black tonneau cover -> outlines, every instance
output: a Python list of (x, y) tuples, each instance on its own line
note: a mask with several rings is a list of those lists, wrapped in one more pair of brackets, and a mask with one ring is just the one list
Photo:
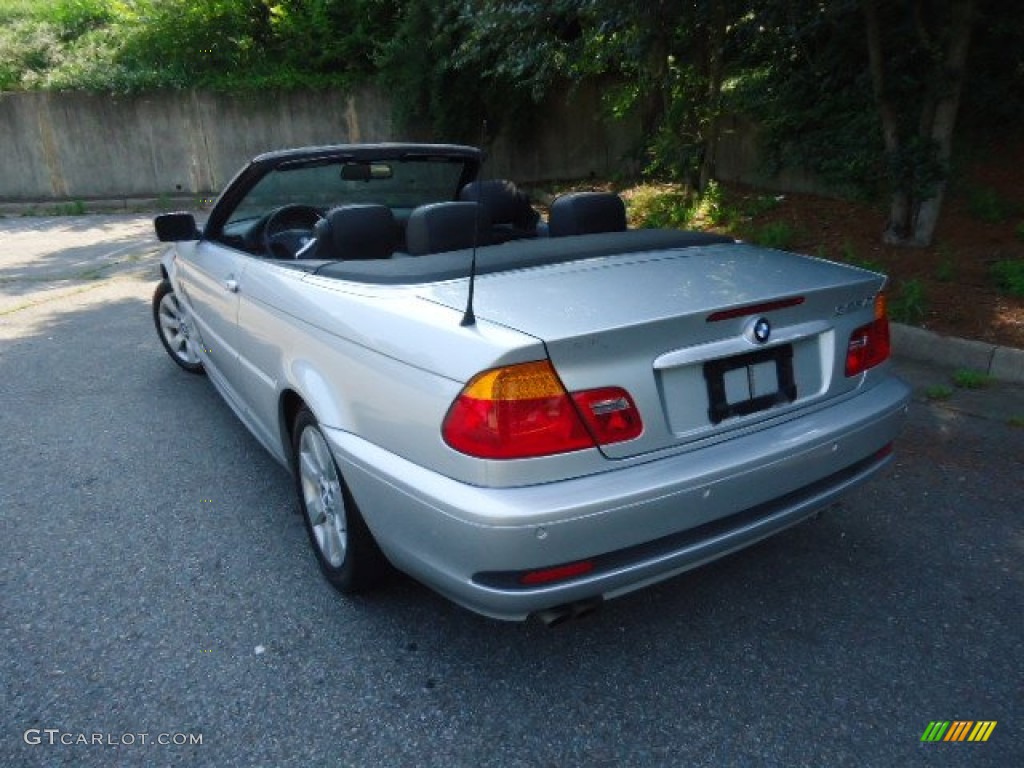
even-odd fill
[[(561, 237), (516, 240), (496, 245), (481, 246), (477, 250), (477, 275), (502, 271), (626, 253), (635, 253), (734, 242), (730, 237), (711, 233), (662, 229), (638, 229), (620, 232)], [(394, 258), (379, 260), (354, 260), (318, 263), (310, 271), (323, 276), (371, 284), (417, 284), (443, 281), (469, 276), (472, 249), (460, 250), (414, 257), (400, 255)], [(294, 262), (300, 269), (302, 262)]]

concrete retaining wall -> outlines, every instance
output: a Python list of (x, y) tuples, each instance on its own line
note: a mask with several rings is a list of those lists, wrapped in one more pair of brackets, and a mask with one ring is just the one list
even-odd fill
[(748, 118), (741, 115), (733, 115), (723, 118), (716, 158), (715, 176), (718, 180), (735, 182), (768, 189), (798, 193), (833, 195), (837, 192), (823, 184), (819, 178), (808, 172), (798, 168), (785, 168), (775, 175), (766, 175), (761, 168), (761, 152), (759, 147), (758, 126)]
[(189, 92), (173, 92), (120, 97), (83, 93), (24, 93), (0, 95), (0, 135), (4, 149), (0, 154), (0, 198), (8, 201), (197, 194), (218, 192), (247, 159), (260, 152), (279, 147), (391, 138), (389, 108), (372, 89), (355, 94), (299, 92), (269, 94), (265, 97)]
[[(391, 118), (391, 106), (379, 89), (367, 88), (351, 93), (332, 91), (267, 93), (260, 95), (233, 95), (203, 92), (170, 92), (121, 97), (87, 93), (0, 93), (0, 200), (8, 202), (216, 194), (249, 158), (264, 151), (290, 146), (417, 139), (444, 141), (423, 131), (398, 134)], [(529, 142), (497, 141), (487, 174), (526, 181), (620, 175), (621, 159), (635, 140), (636, 127), (628, 123), (603, 123), (599, 118), (598, 93), (593, 90), (567, 95), (547, 110), (537, 138)]]

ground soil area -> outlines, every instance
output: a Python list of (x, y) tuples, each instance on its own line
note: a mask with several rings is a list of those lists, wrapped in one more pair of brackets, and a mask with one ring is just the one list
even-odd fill
[[(1013, 151), (1000, 152), (1000, 160), (980, 163), (965, 171), (948, 194), (932, 246), (925, 248), (883, 246), (881, 234), (888, 218), (886, 202), (871, 204), (792, 194), (777, 196), (776, 206), (753, 217), (741, 230), (756, 233), (778, 221), (793, 234), (784, 248), (879, 269), (891, 277), (890, 295), (894, 318), (941, 333), (1024, 349), (1024, 296), (1010, 294), (993, 274), (993, 264), (1009, 261), (1024, 262), (1024, 143)], [(729, 195), (765, 195), (764, 190), (728, 189)]]

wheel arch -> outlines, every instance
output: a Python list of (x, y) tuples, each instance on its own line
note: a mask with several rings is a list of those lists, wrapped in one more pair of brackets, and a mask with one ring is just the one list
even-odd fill
[(294, 460), (293, 449), (293, 431), (296, 417), (301, 409), (309, 407), (299, 393), (290, 388), (282, 391), (278, 402), (279, 420), (278, 418), (280, 437), (289, 471), (293, 471)]
[(356, 418), (349, 395), (338, 383), (344, 381), (344, 364), (335, 359), (330, 349), (319, 347), (307, 348), (303, 347), (297, 355), (285, 357), (281, 365), (282, 381), (278, 401), (278, 425), (281, 441), (290, 466), (294, 462), (292, 441), (295, 418), (303, 407), (307, 408), (323, 427), (355, 432)]
[(316, 376), (312, 382), (303, 382), (312, 386), (297, 387), (293, 385), (283, 389), (278, 399), (278, 422), (281, 441), (286, 449), (286, 456), (291, 460), (291, 448), (295, 418), (302, 408), (308, 409), (314, 416), (319, 424), (327, 427), (351, 429), (351, 417), (344, 403), (338, 396), (327, 389), (322, 379)]

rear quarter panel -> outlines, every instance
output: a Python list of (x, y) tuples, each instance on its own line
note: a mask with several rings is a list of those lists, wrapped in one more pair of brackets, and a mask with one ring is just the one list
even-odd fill
[[(362, 286), (313, 276), (268, 263), (258, 263), (248, 269), (238, 318), (243, 337), (239, 347), (246, 376), (246, 396), (263, 428), (282, 433), (291, 426), (281, 423), (281, 398), (289, 389), (301, 397), (324, 426), (349, 432), (403, 458), (446, 475), (464, 475), (466, 458), (445, 446), (439, 429), (448, 408), (468, 378), (487, 367), (542, 358), (544, 346), (534, 338), (487, 322), (465, 329), (458, 324), (462, 314), (422, 299), (406, 288)], [(279, 440), (287, 448), (287, 436), (281, 433)]]

